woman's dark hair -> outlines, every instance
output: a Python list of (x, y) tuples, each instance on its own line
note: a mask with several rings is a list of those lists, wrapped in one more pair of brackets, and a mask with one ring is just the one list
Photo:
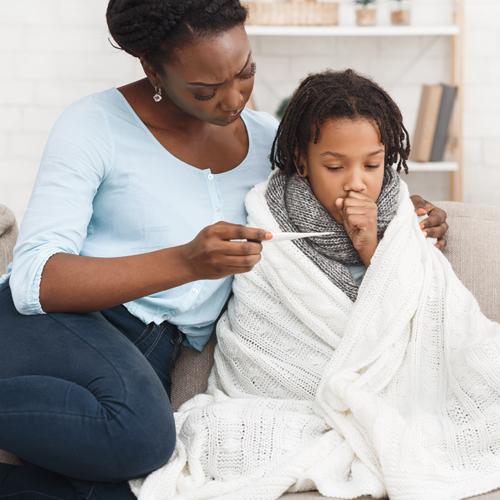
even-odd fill
[(350, 69), (342, 72), (328, 71), (308, 76), (300, 85), (293, 95), (280, 124), (272, 147), (271, 158), (273, 168), (277, 167), (288, 175), (303, 171), (298, 158), (306, 155), (308, 145), (312, 138), (315, 144), (319, 139), (321, 125), (331, 119), (347, 119), (366, 118), (377, 126), (380, 136), (381, 142), (385, 147), (385, 167), (397, 164), (398, 173), (403, 168), (408, 173), (407, 161), (410, 151), (409, 135), (404, 125), (400, 110), (389, 94), (373, 81)]
[(161, 64), (170, 59), (174, 50), (185, 45), (197, 37), (203, 37), (216, 35), (245, 22), (247, 14), (246, 9), (241, 5), (239, 0), (110, 0), (108, 6), (106, 15), (109, 31), (119, 48), (136, 57), (142, 57), (158, 71), (161, 71)]

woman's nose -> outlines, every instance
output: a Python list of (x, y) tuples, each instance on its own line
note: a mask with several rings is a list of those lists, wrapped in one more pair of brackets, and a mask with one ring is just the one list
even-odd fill
[(244, 97), (237, 86), (231, 86), (233, 87), (227, 90), (221, 103), (221, 107), (224, 112), (229, 113), (236, 113), (242, 109), (244, 101)]

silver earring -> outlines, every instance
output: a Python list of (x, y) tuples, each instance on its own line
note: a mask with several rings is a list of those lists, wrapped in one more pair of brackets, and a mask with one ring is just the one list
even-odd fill
[(162, 99), (162, 91), (161, 87), (155, 87), (155, 89), (156, 93), (154, 94), (153, 99), (156, 103), (159, 103)]

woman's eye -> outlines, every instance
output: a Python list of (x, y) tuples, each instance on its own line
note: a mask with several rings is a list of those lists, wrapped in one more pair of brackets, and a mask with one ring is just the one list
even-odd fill
[(343, 167), (340, 165), (327, 165), (326, 167), (330, 170), (339, 170)]
[(193, 94), (195, 99), (202, 101), (207, 101), (215, 97), (216, 93), (214, 91), (213, 93), (209, 95)]
[(240, 77), (242, 79), (249, 79), (255, 76), (256, 72), (256, 63), (252, 63), (249, 70), (245, 73), (241, 74)]
[(375, 169), (381, 166), (379, 165), (381, 164), (376, 164), (378, 165), (366, 165), (366, 167), (371, 169)]

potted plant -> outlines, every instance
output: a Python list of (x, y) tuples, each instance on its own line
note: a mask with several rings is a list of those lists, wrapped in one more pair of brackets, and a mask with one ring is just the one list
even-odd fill
[(409, 25), (411, 18), (411, 9), (410, 0), (392, 0), (391, 11), (391, 25)]
[(376, 0), (355, 0), (356, 8), (356, 21), (357, 25), (362, 26), (372, 26), (376, 24), (377, 20), (377, 15)]

